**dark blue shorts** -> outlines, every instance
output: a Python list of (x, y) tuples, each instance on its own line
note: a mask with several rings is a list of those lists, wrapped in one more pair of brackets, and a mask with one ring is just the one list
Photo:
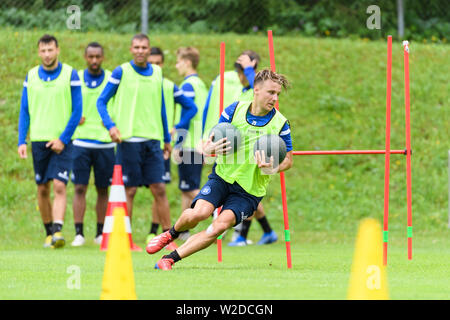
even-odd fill
[(31, 142), (33, 163), (35, 175), (35, 180), (37, 184), (44, 184), (51, 180), (56, 179), (68, 184), (70, 172), (72, 168), (72, 142), (68, 143), (60, 154), (57, 154), (50, 149), (46, 147), (47, 141)]
[(116, 163), (122, 165), (123, 181), (125, 186), (130, 187), (148, 186), (151, 184), (160, 183), (164, 183), (163, 177), (165, 172), (164, 165), (163, 151), (161, 149), (161, 145), (159, 140), (150, 140), (142, 142), (123, 142), (117, 145), (116, 159)]
[(115, 157), (114, 152), (114, 147), (110, 148), (90, 148), (74, 145), (72, 154), (73, 158), (73, 169), (71, 179), (74, 184), (88, 185), (90, 176), (91, 168), (93, 167), (96, 187), (107, 188), (111, 183), (114, 166)]
[(179, 182), (179, 189), (182, 191), (190, 191), (195, 190), (200, 188), (201, 174), (203, 166), (203, 158), (201, 154), (194, 151), (187, 151), (183, 150), (180, 154), (182, 161), (178, 166)]
[(253, 215), (263, 197), (257, 197), (248, 193), (237, 183), (229, 184), (216, 174), (213, 168), (213, 172), (208, 176), (209, 180), (207, 182), (202, 188), (191, 204), (191, 208), (194, 208), (196, 201), (202, 199), (207, 201), (214, 205), (215, 208), (222, 206), (222, 211), (228, 209), (233, 211), (236, 221), (235, 225), (237, 225), (249, 217)]
[(163, 179), (165, 183), (170, 183), (171, 181), (171, 160), (170, 158), (166, 160), (164, 160), (164, 168), (165, 172), (164, 173)]

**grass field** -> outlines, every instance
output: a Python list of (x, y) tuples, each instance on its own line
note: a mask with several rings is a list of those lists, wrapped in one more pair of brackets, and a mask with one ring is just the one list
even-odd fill
[[(224, 248), (224, 263), (218, 264), (216, 260), (216, 246), (211, 247), (177, 264), (171, 273), (160, 273), (151, 269), (159, 256), (149, 256), (145, 253), (132, 253), (138, 299), (345, 299), (357, 227), (361, 218), (370, 217), (383, 221), (384, 156), (359, 156), (296, 157), (294, 167), (286, 175), (289, 216), (293, 255), (293, 270), (287, 270), (282, 234), (283, 223), (279, 178), (275, 177), (263, 202), (270, 222), (280, 237), (278, 244), (262, 247)], [(390, 239), (388, 276), (390, 294), (393, 299), (450, 299), (449, 281), (450, 241), (447, 226), (447, 157), (449, 130), (448, 115), (450, 84), (449, 45), (413, 43), (410, 48), (412, 141), (413, 155), (412, 161), (414, 248), (412, 261), (406, 260), (406, 204), (405, 157), (400, 155), (391, 156)], [(76, 249), (69, 246), (58, 252), (41, 249), (44, 233), (37, 206), (31, 156), (25, 161), (19, 160), (17, 153), (17, 127), (22, 84), (27, 71), (39, 62), (36, 50), (37, 40), (44, 31), (0, 30), (0, 80), (0, 125), (2, 160), (0, 164), (0, 208), (2, 215), (0, 230), (0, 299), (97, 299), (100, 294), (105, 254), (92, 245)], [(385, 41), (348, 40), (280, 37), (274, 36), (276, 67), (292, 81), (292, 89), (280, 98), (280, 110), (290, 119), (295, 150), (366, 149), (384, 149), (386, 46)], [(227, 69), (231, 69), (233, 60), (245, 49), (251, 48), (259, 52), (262, 58), (261, 67), (269, 66), (266, 36), (210, 35), (150, 35), (151, 45), (161, 46), (166, 52), (165, 75), (179, 84), (182, 80), (175, 71), (175, 51), (180, 46), (194, 45), (201, 50), (199, 73), (208, 85), (218, 73), (219, 43), (225, 40)], [(131, 60), (128, 47), (131, 36), (94, 33), (59, 32), (55, 34), (60, 42), (62, 61), (80, 69), (85, 67), (82, 56), (85, 45), (92, 40), (105, 44), (106, 61), (103, 66), (111, 70), (124, 61)], [(391, 148), (404, 149), (403, 53), (400, 39), (394, 38), (393, 54), (392, 119)], [(132, 226), (134, 239), (142, 246), (150, 225), (151, 194), (143, 188), (137, 194)], [(94, 208), (95, 192), (89, 190), (84, 232), (88, 242), (92, 241), (95, 230)], [(174, 181), (167, 187), (173, 222), (178, 217), (180, 204), (176, 170), (173, 166)], [(68, 205), (64, 229), (67, 241), (71, 242), (74, 236), (72, 210), (73, 184), (68, 185)], [(80, 266), (82, 286), (80, 290), (67, 289), (67, 268), (72, 265)], [(261, 229), (255, 221), (248, 235), (255, 243), (261, 235)], [(205, 167), (203, 177), (203, 183), (211, 167)], [(203, 229), (208, 221), (195, 229)]]
[[(282, 242), (268, 246), (252, 246), (236, 248), (225, 247), (223, 251), (223, 263), (217, 263), (215, 245), (177, 264), (171, 272), (163, 272), (152, 269), (160, 254), (151, 256), (144, 252), (136, 252), (132, 253), (137, 299), (164, 300), (249, 300), (346, 299), (349, 277), (353, 254), (353, 243), (342, 243), (312, 242), (305, 240), (293, 243), (293, 269), (287, 269), (284, 245)], [(3, 251), (0, 263), (0, 299), (99, 299), (101, 291), (105, 254), (92, 245), (81, 248), (68, 247), (58, 251), (41, 249), (37, 247)], [(450, 259), (449, 240), (421, 239), (415, 247), (414, 261), (408, 261), (405, 254), (406, 248), (400, 245), (392, 245), (389, 252), (388, 278), (390, 299), (449, 299), (450, 280), (448, 276), (448, 263)], [(71, 280), (70, 266), (76, 266), (80, 271), (80, 288), (76, 289), (67, 284)]]

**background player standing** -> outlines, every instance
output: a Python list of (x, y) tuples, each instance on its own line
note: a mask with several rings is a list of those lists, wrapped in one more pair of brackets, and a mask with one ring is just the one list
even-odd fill
[[(22, 158), (27, 158), (27, 149), (26, 138), (29, 129), (32, 149), (33, 164), (37, 189), (38, 206), (46, 231), (45, 247), (61, 248), (66, 244), (62, 232), (67, 202), (66, 188), (71, 168), (72, 136), (81, 118), (82, 110), (81, 84), (76, 70), (66, 64), (59, 62), (58, 58), (60, 51), (57, 39), (50, 35), (43, 35), (38, 42), (38, 53), (42, 63), (28, 71), (22, 93), (19, 121), (18, 155)], [(51, 203), (51, 182), (53, 186), (54, 199)]]
[(86, 195), (91, 171), (93, 167), (97, 194), (96, 207), (97, 221), (95, 243), (100, 245), (102, 241), (103, 226), (108, 203), (108, 188), (111, 182), (114, 165), (114, 149), (117, 144), (112, 142), (108, 132), (103, 125), (96, 106), (97, 99), (104, 88), (111, 74), (110, 70), (103, 70), (101, 66), (104, 58), (104, 48), (97, 42), (88, 43), (83, 56), (87, 64), (87, 68), (78, 72), (82, 87), (83, 107), (83, 113), (82, 118), (74, 134), (73, 149), (73, 162), (72, 181), (75, 185), (75, 192), (73, 200), (73, 208), (75, 229), (76, 235), (71, 246), (80, 246), (85, 243), (83, 223), (86, 207)]
[[(197, 107), (192, 99), (187, 98), (174, 82), (164, 77), (163, 82), (163, 87), (168, 127), (173, 134), (180, 129), (188, 131), (190, 120), (197, 114)], [(148, 61), (149, 63), (154, 64), (162, 68), (164, 67), (164, 52), (158, 47), (152, 47)], [(146, 243), (150, 242), (153, 237), (157, 235), (158, 228), (160, 224), (160, 219), (155, 215), (157, 210), (152, 210), (152, 221), (150, 231), (147, 237)], [(165, 183), (171, 183), (171, 159), (167, 158), (164, 162), (165, 168), (165, 173), (163, 178)], [(175, 115), (176, 105), (178, 109), (181, 105), (181, 114), (179, 114), (179, 121), (175, 125)]]
[[(133, 56), (133, 60), (126, 62), (114, 69), (108, 83), (97, 101), (97, 109), (101, 116), (103, 123), (108, 130), (112, 140), (118, 143), (116, 155), (116, 161), (122, 164), (124, 182), (126, 193), (128, 211), (131, 219), (134, 199), (138, 186), (148, 186), (154, 198), (154, 208), (164, 229), (170, 228), (170, 209), (166, 193), (166, 187), (163, 179), (164, 173), (164, 153), (166, 158), (170, 155), (171, 147), (164, 100), (162, 69), (147, 62), (150, 51), (150, 40), (145, 34), (138, 34), (133, 37), (131, 42), (130, 51)], [(113, 96), (112, 119), (107, 109), (107, 103)], [(161, 148), (161, 141), (164, 141), (164, 152)]]

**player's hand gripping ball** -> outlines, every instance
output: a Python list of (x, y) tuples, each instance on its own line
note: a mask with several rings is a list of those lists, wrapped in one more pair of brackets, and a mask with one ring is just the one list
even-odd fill
[(213, 134), (212, 141), (214, 144), (221, 145), (220, 140), (226, 138), (225, 143), (227, 144), (223, 146), (224, 153), (220, 149), (215, 151), (220, 154), (231, 154), (237, 151), (241, 144), (241, 134), (239, 130), (235, 126), (230, 123), (223, 122), (214, 126), (210, 131), (209, 136)]
[(279, 135), (271, 134), (261, 136), (255, 143), (254, 146), (254, 153), (257, 151), (263, 151), (264, 153), (265, 159), (263, 159), (266, 163), (270, 163), (270, 159), (273, 155), (273, 166), (274, 168), (278, 167), (281, 162), (285, 159), (287, 151), (286, 150), (286, 145), (283, 139)]

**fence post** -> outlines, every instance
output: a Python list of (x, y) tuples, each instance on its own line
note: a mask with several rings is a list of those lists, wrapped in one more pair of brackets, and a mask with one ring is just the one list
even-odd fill
[(141, 33), (146, 34), (148, 33), (148, 0), (141, 0)]
[(400, 37), (400, 38), (404, 36), (404, 4), (403, 0), (397, 0), (397, 10), (398, 28), (398, 37)]

